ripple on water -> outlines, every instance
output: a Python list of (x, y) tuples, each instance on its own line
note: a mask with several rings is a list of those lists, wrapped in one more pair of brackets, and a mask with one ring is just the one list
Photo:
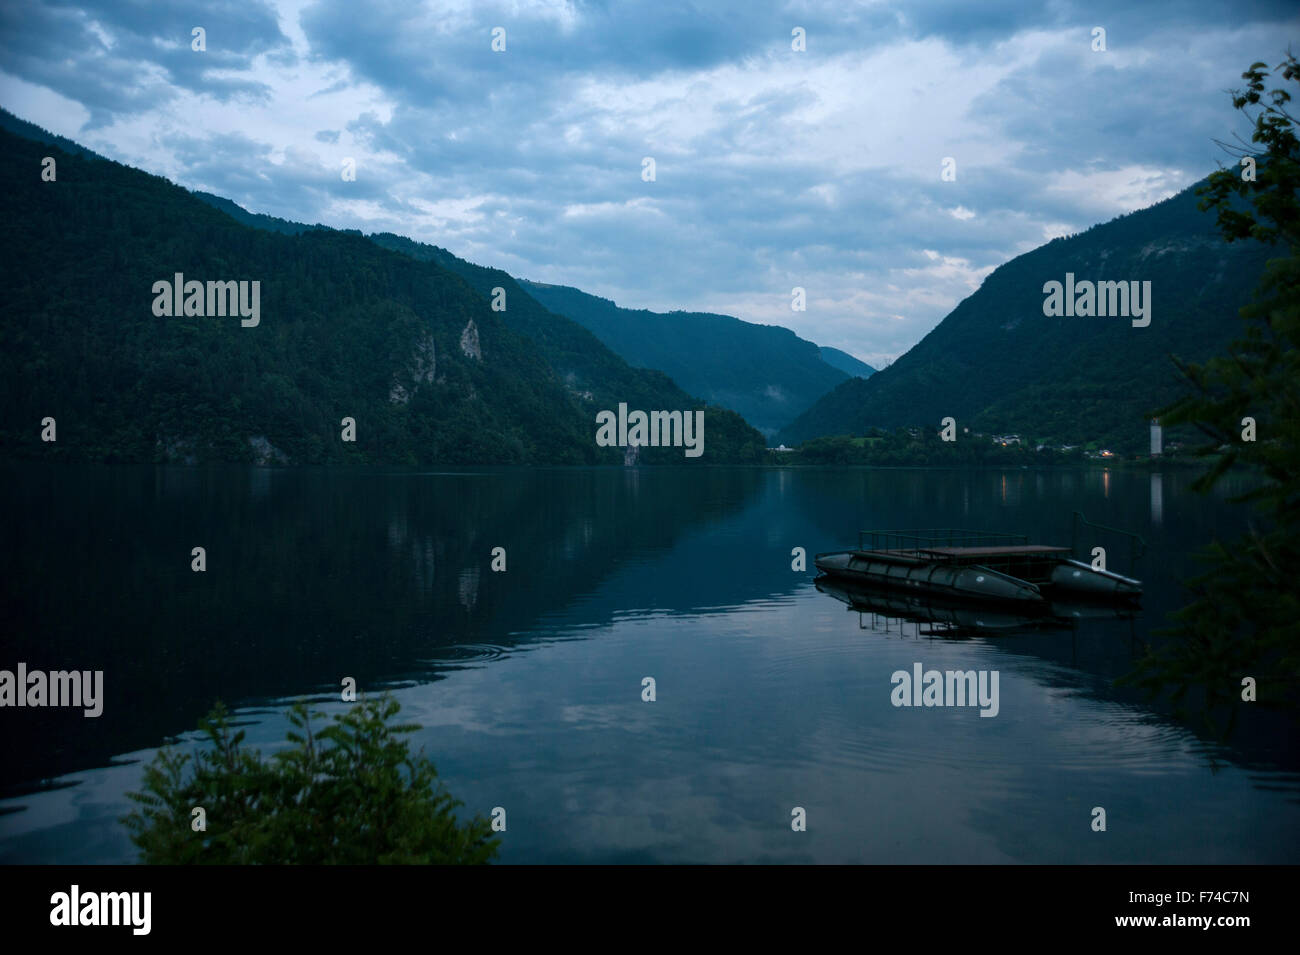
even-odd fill
[(511, 655), (512, 648), (488, 643), (469, 643), (440, 648), (422, 657), (419, 662), (442, 670), (466, 669), (503, 659)]

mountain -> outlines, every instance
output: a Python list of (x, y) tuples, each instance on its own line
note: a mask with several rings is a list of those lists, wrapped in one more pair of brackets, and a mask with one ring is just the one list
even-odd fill
[(851, 355), (838, 349), (827, 346), (820, 346), (819, 351), (823, 361), (853, 377), (860, 378), (866, 378), (875, 373), (876, 369)]
[(684, 389), (713, 403), (733, 409), (766, 435), (773, 435), (828, 391), (845, 381), (850, 373), (825, 361), (817, 345), (780, 326), (758, 325), (725, 315), (683, 312), (659, 313), (621, 308), (612, 301), (570, 287), (520, 280), (521, 287), (548, 309), (584, 326), (606, 345), (634, 366), (662, 370)]
[[(1095, 441), (1118, 450), (1140, 450), (1147, 440), (1149, 414), (1186, 388), (1169, 356), (1198, 361), (1220, 351), (1241, 332), (1237, 309), (1248, 302), (1270, 252), (1255, 243), (1224, 243), (1216, 228), (1213, 214), (1199, 211), (1193, 186), (1171, 198), (1069, 237), (1059, 238), (1003, 264), (907, 354), (867, 379), (851, 379), (827, 394), (778, 435), (790, 446), (815, 437), (915, 426), (937, 429), (946, 415), (973, 432), (1014, 433), (1049, 442), (1080, 444)], [(1127, 317), (1046, 317), (1046, 282), (1066, 283), (1069, 272), (1076, 282), (1131, 281), (1150, 282), (1150, 324), (1136, 328)]]
[[(596, 447), (594, 409), (544, 357), (548, 350), (492, 311), (480, 290), (436, 263), (393, 252), (362, 236), (316, 227), (297, 234), (246, 225), (162, 177), (0, 130), (0, 167), (9, 186), (0, 198), (6, 228), (0, 276), (7, 307), (0, 328), (0, 454), (54, 456), (107, 461), (248, 461), (307, 464), (348, 462), (416, 465), (488, 463), (620, 463), (623, 449)], [(198, 282), (233, 282), (258, 283), (257, 324), (246, 327), (239, 316), (161, 315), (156, 285), (178, 273)], [(704, 462), (758, 459), (763, 438), (728, 411), (707, 409)], [(660, 375), (634, 395), (651, 409), (682, 410), (700, 405)], [(642, 459), (689, 463), (679, 448), (646, 449)], [(589, 359), (635, 378), (635, 371), (604, 350)], [(41, 181), (42, 156), (56, 158), (57, 180)], [(56, 442), (41, 441), (45, 418), (54, 418)], [(355, 442), (342, 441), (343, 418), (355, 420)]]
[[(568, 389), (593, 415), (599, 409), (616, 409), (620, 401), (628, 404), (629, 409), (666, 409), (695, 407), (699, 404), (661, 371), (632, 367), (585, 328), (569, 319), (553, 313), (523, 291), (512, 277), (500, 270), (476, 265), (459, 258), (444, 249), (388, 233), (369, 235), (371, 242), (421, 261), (430, 261), (460, 276), (489, 304), (496, 288), (503, 291), (501, 320), (536, 344), (540, 356), (555, 370)], [(754, 442), (753, 456), (756, 460), (765, 443), (736, 412), (713, 407), (708, 413), (705, 429), (709, 436), (726, 434), (730, 443)]]
[[(462, 277), (488, 305), (498, 287), (505, 293), (500, 319), (530, 339), (563, 381), (567, 389), (592, 411), (627, 403), (630, 409), (668, 409), (698, 406), (700, 402), (682, 390), (661, 371), (631, 367), (580, 324), (549, 311), (521, 289), (514, 279), (503, 271), (470, 263), (439, 247), (390, 233), (378, 233), (367, 236), (374, 244), (420, 261), (431, 262)], [(334, 230), (322, 225), (314, 226), (250, 212), (228, 199), (196, 190), (195, 197), (253, 227), (290, 235), (319, 230)], [(726, 431), (741, 441), (751, 440), (746, 423), (736, 414), (717, 407), (710, 410), (709, 433)], [(360, 236), (356, 230), (339, 230)]]
[[(521, 290), (513, 278), (503, 271), (470, 263), (439, 247), (389, 233), (376, 233), (365, 237), (378, 245), (420, 261), (432, 262), (464, 278), (488, 305), (498, 287), (505, 293), (500, 319), (529, 338), (575, 398), (593, 419), (596, 411), (626, 403), (629, 409), (668, 410), (700, 407), (701, 402), (678, 387), (669, 377), (656, 370), (633, 368), (579, 324), (550, 312)], [(764, 444), (762, 437), (734, 411), (717, 406), (705, 409), (708, 446), (719, 460), (750, 462), (759, 460)], [(262, 214), (251, 213), (230, 200), (197, 190), (195, 196), (250, 226), (290, 235), (319, 230), (333, 230), (323, 225), (309, 225)], [(675, 463), (680, 452), (645, 448), (637, 458), (644, 463)], [(338, 230), (353, 235), (363, 235), (357, 230)]]

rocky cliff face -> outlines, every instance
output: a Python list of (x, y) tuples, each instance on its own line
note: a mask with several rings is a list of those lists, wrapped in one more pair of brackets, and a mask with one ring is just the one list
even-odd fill
[(422, 384), (431, 384), (435, 381), (436, 369), (436, 350), (432, 333), (426, 332), (421, 339), (417, 341), (412, 353), (409, 366), (395, 375), (389, 394), (389, 402), (395, 404), (406, 404)]
[(481, 362), (482, 358), (478, 330), (472, 318), (467, 324), (460, 338), (460, 347), (463, 354)]

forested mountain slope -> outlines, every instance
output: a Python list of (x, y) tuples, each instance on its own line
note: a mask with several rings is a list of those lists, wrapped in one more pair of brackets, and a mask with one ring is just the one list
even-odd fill
[[(1169, 356), (1198, 360), (1221, 351), (1241, 331), (1237, 310), (1249, 301), (1269, 254), (1254, 243), (1225, 244), (1216, 229), (1213, 215), (1199, 211), (1193, 187), (1153, 206), (1044, 245), (999, 267), (918, 344), (887, 368), (865, 380), (852, 378), (825, 396), (778, 435), (787, 444), (834, 434), (861, 434), (871, 427), (937, 426), (944, 416), (956, 417), (959, 427), (985, 432), (1012, 432), (1040, 439), (1072, 443), (1098, 441), (1120, 449), (1138, 449), (1147, 441), (1147, 414), (1169, 401), (1184, 386)], [(1045, 282), (1066, 283), (1069, 272), (1078, 283), (1107, 281), (1150, 282), (1150, 324), (1135, 328), (1131, 316), (1045, 316)]]

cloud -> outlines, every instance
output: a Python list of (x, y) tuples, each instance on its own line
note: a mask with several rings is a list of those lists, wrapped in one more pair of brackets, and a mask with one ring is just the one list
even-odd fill
[[(180, 90), (192, 90), (217, 99), (264, 97), (266, 84), (247, 75), (258, 55), (275, 49), (287, 41), (278, 28), (274, 10), (254, 0), (195, 3), (180, 2), (151, 5), (108, 1), (100, 3), (5, 4), (0, 9), (0, 61), (6, 72), (78, 102), (90, 111), (92, 126), (110, 123), (114, 117), (162, 108)], [(206, 51), (192, 49), (194, 28), (205, 30)]]
[[(417, 5), (401, 1), (283, 0), (277, 4), (168, 5), (159, 12), (130, 3), (27, 5), (0, 9), (0, 100), (20, 115), (111, 156), (283, 218), (405, 234), (526, 278), (575, 285), (633, 307), (730, 312), (748, 320), (775, 323), (879, 365), (914, 344), (998, 264), (1047, 240), (1152, 203), (1200, 179), (1222, 157), (1212, 141), (1240, 128), (1224, 92), (1255, 59), (1277, 60), (1299, 23), (1286, 5), (1265, 3), (1136, 4), (1118, 2), (853, 4), (820, 0), (797, 4), (749, 2), (621, 4), (527, 1)], [(790, 312), (791, 287), (808, 289), (808, 311)], [(193, 26), (207, 30), (207, 53), (189, 49)], [(348, 157), (357, 163), (357, 181), (342, 182), (339, 166)], [(1091, 29), (1107, 29), (1107, 51), (1092, 50)], [(956, 159), (956, 181), (940, 180), (942, 158)], [(492, 29), (506, 29), (506, 52), (492, 51)], [(807, 51), (790, 48), (795, 26), (806, 30)], [(642, 158), (655, 158), (656, 181), (642, 180)]]

